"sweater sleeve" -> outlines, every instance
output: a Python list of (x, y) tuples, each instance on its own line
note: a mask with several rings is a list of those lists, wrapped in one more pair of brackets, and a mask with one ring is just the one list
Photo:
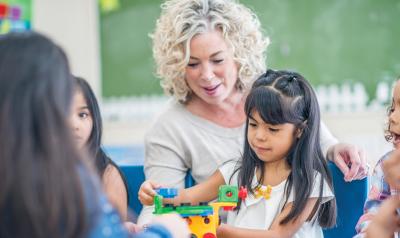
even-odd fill
[(338, 141), (332, 134), (325, 124), (325, 123), (321, 121), (320, 128), (320, 144), (322, 151), (323, 155), (326, 156), (327, 154), (328, 149), (332, 146), (338, 143)]
[[(186, 175), (188, 170), (188, 158), (185, 158), (183, 149), (181, 148), (182, 144), (179, 140), (179, 136), (174, 125), (161, 120), (145, 135), (145, 152), (144, 169), (146, 180), (151, 180), (160, 184), (164, 187), (177, 188), (184, 188)], [(143, 225), (149, 223), (153, 215), (154, 206), (144, 206), (138, 219), (138, 224)]]

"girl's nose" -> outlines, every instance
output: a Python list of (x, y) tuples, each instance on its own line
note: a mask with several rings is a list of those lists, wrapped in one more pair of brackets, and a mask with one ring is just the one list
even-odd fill
[(389, 120), (390, 123), (394, 125), (398, 124), (400, 118), (399, 118), (400, 116), (398, 111), (400, 110), (394, 110), (394, 111), (390, 113)]
[(258, 140), (265, 141), (267, 138), (266, 133), (262, 130), (260, 129), (256, 131), (256, 139)]
[(79, 130), (79, 126), (78, 126), (79, 124), (77, 122), (77, 118), (74, 116), (70, 116), (69, 121), (70, 125), (73, 130)]

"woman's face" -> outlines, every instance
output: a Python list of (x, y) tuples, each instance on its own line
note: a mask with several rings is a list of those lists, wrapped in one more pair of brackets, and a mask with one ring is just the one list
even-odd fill
[(194, 36), (190, 42), (190, 59), (185, 71), (185, 78), (188, 85), (190, 87), (194, 94), (193, 96), (198, 98), (209, 104), (219, 104), (227, 99), (237, 90), (235, 86), (237, 79), (238, 71), (237, 66), (233, 59), (233, 55), (219, 31), (209, 31), (211, 32), (202, 33)]
[(72, 128), (74, 137), (76, 141), (78, 148), (83, 148), (87, 143), (92, 131), (93, 127), (93, 120), (86, 101), (84, 96), (80, 89), (75, 91), (73, 99), (72, 109), (69, 120)]

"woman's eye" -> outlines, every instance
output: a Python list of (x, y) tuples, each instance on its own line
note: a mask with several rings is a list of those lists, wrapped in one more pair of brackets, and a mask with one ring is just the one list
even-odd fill
[(218, 64), (223, 62), (225, 60), (221, 59), (216, 59), (218, 60), (213, 60), (214, 63)]
[(186, 66), (193, 68), (197, 66), (199, 64), (197, 63), (190, 63)]

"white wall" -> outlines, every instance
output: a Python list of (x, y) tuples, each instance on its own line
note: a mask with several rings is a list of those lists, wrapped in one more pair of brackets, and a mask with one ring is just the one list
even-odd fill
[(66, 52), (70, 61), (72, 72), (76, 75), (81, 76), (87, 79), (100, 99), (101, 86), (100, 79), (100, 64), (98, 14), (98, 0), (33, 0), (32, 25), (33, 29), (45, 34), (51, 38), (61, 46)]

